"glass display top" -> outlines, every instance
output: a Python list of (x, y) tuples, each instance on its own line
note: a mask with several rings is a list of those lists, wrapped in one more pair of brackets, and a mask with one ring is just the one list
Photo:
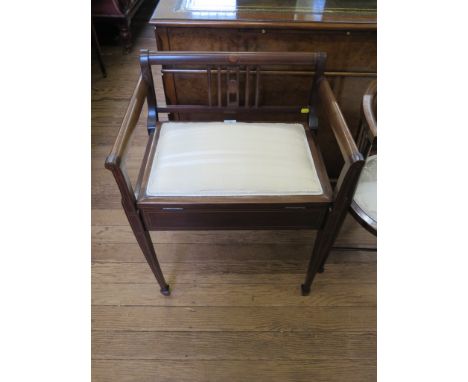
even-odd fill
[(315, 13), (321, 13), (325, 12), (330, 13), (338, 12), (351, 13), (371, 13), (375, 14), (377, 10), (376, 0), (282, 0), (178, 0), (175, 11), (180, 12), (188, 11), (193, 12), (222, 12), (245, 11), (266, 12), (282, 12)]
[(160, 0), (151, 22), (155, 23), (159, 20), (227, 20), (250, 21), (306, 21), (335, 22), (376, 23), (377, 7), (377, 0)]

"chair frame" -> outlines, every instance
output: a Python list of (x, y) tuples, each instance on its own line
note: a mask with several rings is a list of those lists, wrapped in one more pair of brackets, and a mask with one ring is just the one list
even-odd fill
[[(377, 141), (377, 119), (376, 115), (377, 89), (377, 81), (373, 80), (366, 90), (362, 100), (362, 118), (357, 136), (357, 146), (367, 159), (367, 157), (372, 151), (376, 151)], [(353, 200), (350, 206), (350, 212), (355, 219), (367, 230), (374, 235), (377, 236), (377, 222), (365, 213)]]
[[(140, 56), (141, 74), (132, 96), (115, 143), (104, 165), (112, 172), (121, 193), (123, 207), (137, 241), (165, 296), (169, 295), (170, 291), (159, 264), (149, 232), (153, 230), (248, 229), (317, 229), (318, 233), (309, 262), (305, 280), (301, 287), (303, 296), (309, 294), (312, 282), (317, 272), (323, 271), (322, 263), (329, 253), (349, 208), (364, 160), (355, 143), (324, 74), (326, 53), (268, 52), (151, 52), (143, 49)], [(156, 197), (147, 195), (145, 191), (151, 165), (159, 135), (161, 124), (158, 119), (158, 113), (221, 113), (230, 119), (234, 116), (239, 119), (261, 113), (296, 113), (304, 119), (304, 108), (308, 113), (308, 122), (303, 123), (310, 148), (323, 189), (323, 195), (245, 196)], [(158, 108), (151, 65), (175, 66), (186, 65), (206, 66), (205, 70), (198, 71), (207, 74), (208, 105), (170, 105)], [(260, 104), (260, 79), (264, 68), (269, 65), (313, 66), (314, 77), (306, 105), (286, 106), (265, 106)], [(149, 138), (139, 176), (134, 190), (124, 166), (125, 154), (146, 99), (148, 107), (147, 124)], [(318, 129), (322, 123), (332, 129), (344, 161), (344, 165), (334, 189), (331, 187), (315, 137)], [(245, 95), (243, 106), (239, 101), (241, 73), (244, 77)], [(217, 81), (217, 104), (213, 100), (213, 72)], [(222, 93), (222, 75), (226, 78), (225, 98)], [(251, 75), (255, 77), (255, 89), (249, 88)], [(250, 94), (254, 89), (253, 102), (249, 102)]]

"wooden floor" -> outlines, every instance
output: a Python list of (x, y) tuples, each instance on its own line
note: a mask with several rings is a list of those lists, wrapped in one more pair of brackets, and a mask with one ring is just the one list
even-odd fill
[[(130, 55), (122, 55), (119, 46), (102, 46), (109, 77), (103, 79), (95, 61), (92, 66), (92, 272), (92, 332), (93, 381), (330, 381), (376, 381), (376, 252), (363, 250), (357, 251), (334, 250), (324, 273), (317, 277), (310, 297), (302, 297), (299, 290), (315, 235), (312, 231), (289, 232), (283, 231), (162, 232), (152, 235), (164, 273), (173, 291), (169, 298), (159, 295), (159, 288), (137, 245), (120, 205), (119, 193), (111, 175), (103, 166), (104, 160), (114, 140), (139, 73), (137, 55), (140, 48), (156, 49), (151, 27), (145, 25), (145, 19), (155, 5), (150, 1), (140, 12), (134, 25), (136, 43)], [(348, 218), (336, 246), (356, 245), (369, 248), (375, 247), (377, 240)], [(146, 138), (143, 117), (139, 123), (128, 163), (129, 172), (135, 176)]]

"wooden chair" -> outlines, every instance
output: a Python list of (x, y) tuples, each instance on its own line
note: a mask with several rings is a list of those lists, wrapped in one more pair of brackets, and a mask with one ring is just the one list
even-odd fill
[[(364, 154), (366, 160), (360, 174), (356, 188), (349, 209), (352, 216), (367, 230), (377, 237), (377, 81), (373, 80), (366, 90), (362, 100), (362, 115), (357, 135), (357, 145), (360, 152)], [(328, 257), (328, 253), (324, 258), (318, 272), (323, 272)]]
[(350, 207), (350, 212), (357, 221), (372, 234), (377, 235), (377, 132), (377, 81), (373, 81), (366, 90), (362, 102), (362, 112), (363, 116), (358, 133), (357, 140), (358, 147), (366, 158), (366, 162), (360, 176), (354, 197)]
[[(169, 287), (163, 275), (149, 234), (149, 230), (266, 229), (317, 229), (318, 233), (309, 263), (305, 281), (301, 287), (303, 295), (309, 294), (311, 284), (323, 261), (326, 257), (348, 211), (364, 161), (351, 135), (328, 82), (323, 75), (326, 59), (325, 53), (267, 52), (156, 52), (142, 51), (140, 57), (142, 75), (138, 81), (113, 148), (105, 163), (106, 168), (113, 173), (122, 197), (122, 204), (134, 234), (165, 296), (170, 294)], [(170, 105), (158, 108), (151, 65), (161, 65), (165, 68), (180, 68), (181, 72), (206, 76), (207, 105)], [(298, 105), (261, 105), (261, 79), (270, 67), (277, 68), (282, 65), (304, 71), (305, 66), (314, 75), (309, 97)], [(146, 98), (148, 107), (147, 124), (149, 138), (139, 176), (134, 190), (124, 166), (126, 150)], [(317, 129), (332, 129), (345, 162), (335, 188), (331, 187), (316, 139)], [(237, 121), (212, 123), (159, 122), (157, 113), (184, 113), (201, 116), (197, 121), (202, 121), (203, 115), (224, 115), (225, 120)], [(289, 113), (300, 123), (242, 123), (238, 121), (258, 121), (257, 116), (266, 112), (271, 116)]]

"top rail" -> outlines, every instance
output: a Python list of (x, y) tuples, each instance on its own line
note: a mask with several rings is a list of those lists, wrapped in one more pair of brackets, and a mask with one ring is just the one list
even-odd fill
[(187, 51), (165, 52), (159, 52), (142, 50), (141, 54), (147, 55), (149, 63), (153, 65), (190, 64), (230, 65), (257, 65), (261, 64), (266, 65), (295, 65), (314, 64), (326, 61), (326, 53), (322, 52), (191, 52)]

